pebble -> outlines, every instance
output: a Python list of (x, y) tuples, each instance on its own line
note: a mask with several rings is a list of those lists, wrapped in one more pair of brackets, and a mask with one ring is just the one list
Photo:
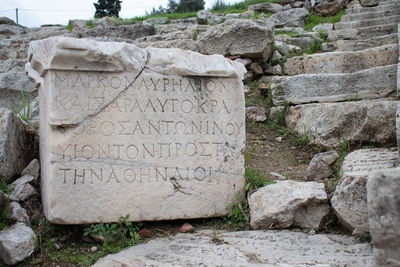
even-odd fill
[(183, 233), (191, 232), (195, 230), (194, 229), (192, 225), (188, 223), (185, 223), (185, 225), (184, 223), (180, 229), (180, 232)]
[(93, 252), (97, 251), (98, 248), (95, 246), (94, 246), (90, 248), (90, 251)]
[(286, 178), (286, 177), (278, 173), (274, 172), (270, 172), (270, 175), (275, 178), (282, 179), (280, 180), (285, 180)]
[(315, 235), (316, 233), (316, 231), (312, 229), (313, 230), (311, 230), (307, 233), (310, 235)]
[(280, 143), (282, 142), (282, 137), (277, 137), (275, 140)]
[(54, 244), (55, 249), (60, 250), (61, 248), (61, 246), (57, 243)]

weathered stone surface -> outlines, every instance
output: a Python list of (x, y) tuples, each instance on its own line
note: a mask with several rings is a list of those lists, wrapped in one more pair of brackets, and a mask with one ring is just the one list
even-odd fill
[(175, 19), (170, 21), (172, 25), (173, 24), (197, 24), (198, 22), (197, 23), (197, 18), (187, 18), (185, 19)]
[(87, 20), (75, 19), (71, 20), (69, 20), (68, 26), (70, 26), (72, 28), (83, 28), (88, 27), (85, 25), (89, 22)]
[(304, 266), (364, 266), (373, 267), (372, 246), (367, 243), (361, 243), (355, 238), (343, 235), (322, 234), (310, 235), (305, 233), (288, 231), (245, 231), (220, 233), (210, 230), (204, 230), (191, 234), (178, 234), (171, 238), (161, 238), (152, 240), (145, 244), (140, 244), (127, 249), (117, 254), (111, 255), (97, 261), (94, 267), (104, 267), (113, 266), (117, 267), (128, 266), (168, 266), (172, 265), (179, 266), (250, 266), (254, 267), (259, 266), (271, 267)]
[(18, 202), (10, 201), (7, 207), (7, 219), (14, 222), (22, 222), (28, 225), (30, 224), (29, 217), (27, 211), (23, 208), (21, 206)]
[(277, 41), (275, 41), (274, 44), (278, 51), (282, 54), (286, 56), (290, 56), (291, 55), (300, 53), (301, 49), (298, 47), (293, 45), (289, 45), (283, 42)]
[(32, 153), (31, 136), (26, 132), (25, 125), (21, 121), (12, 111), (5, 108), (0, 108), (0, 179), (10, 180), (14, 175), (20, 173), (27, 164), (31, 161), (33, 156)]
[(324, 43), (323, 45), (324, 51), (355, 51), (362, 50), (385, 45), (390, 44), (394, 44), (398, 42), (397, 35), (397, 33), (392, 34), (376, 37), (361, 41), (349, 40), (341, 40), (332, 42)]
[(346, 2), (345, 0), (325, 0), (327, 1), (322, 1), (319, 3), (314, 7), (314, 11), (319, 15), (324, 16), (332, 16), (338, 13), (343, 9)]
[(161, 17), (157, 18), (152, 18), (145, 20), (145, 22), (152, 25), (155, 24), (163, 24), (167, 23), (168, 19), (167, 17)]
[(36, 188), (31, 185), (30, 183), (35, 184), (37, 184), (37, 180), (38, 179), (33, 176), (29, 175), (26, 175), (22, 177), (13, 182), (12, 185), (14, 189), (12, 193), (9, 198), (12, 200), (17, 201), (24, 201), (34, 196), (39, 196), (39, 194)]
[(19, 25), (1, 24), (0, 25), (0, 37), (4, 36), (8, 37), (16, 35), (20, 35), (26, 33), (26, 28), (23, 27)]
[(16, 25), (16, 23), (11, 19), (7, 17), (0, 17), (0, 24)]
[(4, 228), (0, 233), (0, 257), (6, 264), (13, 265), (17, 263), (22, 261), (33, 253), (35, 245), (36, 240), (36, 236), (32, 229), (27, 226), (23, 223), (17, 223), (12, 226)]
[(274, 77), (271, 86), (273, 102), (276, 106), (282, 104), (286, 101), (290, 103), (297, 104), (315, 102), (331, 102), (347, 100), (370, 99), (380, 98), (388, 96), (396, 91), (396, 79), (397, 65), (390, 65), (386, 66), (378, 67), (347, 74), (303, 74), (294, 76)]
[(259, 12), (270, 13), (277, 13), (282, 11), (282, 7), (280, 4), (272, 3), (259, 3), (261, 4), (250, 5), (249, 4), (248, 9), (251, 10)]
[[(318, 25), (317, 25), (312, 28), (312, 30), (316, 32), (322, 31), (326, 32), (325, 31), (333, 30), (333, 24), (331, 23), (323, 23)], [(335, 27), (336, 29), (336, 25), (335, 23)]]
[(352, 73), (370, 68), (394, 64), (397, 64), (398, 56), (398, 48), (396, 44), (393, 44), (385, 46), (363, 50), (364, 51), (344, 52), (336, 52), (315, 54), (304, 56), (300, 56), (289, 58), (284, 65), (285, 73), (288, 75), (303, 74), (312, 74), (343, 73)]
[(110, 26), (104, 27), (96, 27), (92, 29), (76, 29), (78, 30), (73, 32), (75, 37), (114, 37), (123, 38), (127, 39), (134, 40), (138, 38), (154, 34), (154, 27), (148, 24), (135, 24), (133, 25)]
[(4, 73), (0, 74), (0, 89), (4, 89), (20, 91), (31, 92), (33, 91), (33, 83), (29, 81), (29, 80), (25, 73), (23, 72), (16, 72), (14, 73)]
[(122, 214), (130, 214), (130, 220), (136, 221), (219, 216), (227, 213), (226, 206), (233, 201), (237, 190), (243, 190), (244, 182), (243, 150), (245, 139), (245, 119), (243, 85), (241, 81), (246, 70), (243, 65), (226, 59), (219, 55), (208, 56), (178, 49), (141, 49), (135, 46), (121, 43), (101, 43), (86, 39), (53, 38), (30, 43), (30, 63), (26, 65), (30, 76), (40, 83), (41, 145), (47, 148), (41, 150), (41, 172), (43, 208), (46, 216), (52, 223), (67, 224), (118, 221)]
[(269, 19), (276, 27), (290, 26), (295, 27), (302, 27), (306, 25), (309, 14), (308, 10), (304, 8), (295, 8), (297, 9), (292, 9), (280, 12), (272, 15)]
[(360, 40), (362, 41), (371, 38), (380, 36), (384, 36), (389, 34), (397, 32), (397, 23), (391, 23), (393, 24), (383, 25), (373, 26), (355, 29), (350, 29), (338, 30), (328, 31), (327, 35), (328, 41), (347, 40)]
[(372, 142), (380, 144), (394, 144), (396, 139), (395, 120), (397, 102), (393, 101), (359, 101), (357, 102), (329, 103), (319, 104), (309, 104), (290, 107), (287, 112), (286, 121), (288, 127), (294, 129), (301, 135), (306, 134), (312, 143), (319, 144), (326, 147), (333, 147), (343, 140), (347, 140), (353, 142)]
[(250, 196), (248, 200), (250, 209), (250, 224), (253, 229), (276, 229), (287, 228), (293, 226), (308, 228), (318, 228), (321, 221), (329, 212), (328, 198), (324, 188), (324, 184), (313, 182), (299, 182), (289, 180), (285, 181), (276, 181), (276, 183), (262, 187), (252, 194)]
[(338, 157), (338, 153), (334, 150), (330, 151), (316, 154), (312, 159), (307, 168), (306, 171), (304, 178), (309, 181), (320, 180), (328, 177), (333, 174), (333, 170), (334, 164), (336, 161)]
[(382, 170), (370, 173), (367, 184), (368, 214), (369, 227), (374, 247), (373, 252), (377, 266), (394, 267), (400, 265), (400, 194), (400, 168)]
[(342, 224), (355, 234), (359, 234), (369, 231), (368, 221), (367, 192), (366, 186), (370, 171), (391, 168), (395, 166), (398, 159), (397, 149), (386, 149), (377, 148), (373, 149), (365, 149), (357, 150), (347, 155), (341, 167), (341, 178), (337, 186), (331, 201), (332, 207)]
[(398, 21), (398, 15), (393, 15), (395, 16), (389, 16), (381, 18), (371, 19), (358, 21), (344, 22), (335, 23), (335, 30), (350, 29), (365, 27), (377, 26), (378, 25), (390, 24), (394, 23)]
[(375, 19), (384, 18), (382, 17), (398, 15), (400, 14), (400, 9), (393, 9), (389, 11), (379, 11), (360, 13), (350, 14), (346, 14), (341, 17), (341, 22), (347, 22), (364, 20)]
[(21, 176), (28, 175), (33, 176), (36, 180), (39, 176), (40, 172), (40, 164), (38, 160), (37, 159), (33, 159), (26, 168), (22, 171)]
[(360, 0), (360, 2), (361, 6), (365, 7), (369, 7), (378, 5), (379, 1), (377, 0)]
[(240, 55), (244, 57), (255, 58), (261, 58), (265, 61), (268, 61), (272, 55), (274, 42), (273, 35), (273, 28), (271, 25), (249, 20), (228, 20), (222, 24), (211, 27), (208, 31), (201, 33), (198, 37), (199, 52), (207, 54), (236, 55)]
[(373, 7), (365, 7), (348, 9), (346, 10), (346, 14), (362, 13), (379, 12), (384, 11), (382, 12), (389, 11), (400, 8), (400, 3), (398, 2), (386, 2), (388, 3), (383, 3), (377, 6)]
[(246, 107), (245, 111), (246, 113), (246, 118), (250, 119), (254, 121), (261, 122), (265, 121), (267, 119), (266, 112), (264, 107), (257, 107), (253, 106), (251, 107)]
[(198, 50), (197, 41), (189, 39), (179, 39), (175, 40), (160, 41), (154, 42), (142, 42), (135, 44), (139, 47), (144, 48), (148, 47), (163, 48), (178, 48), (197, 52)]
[(20, 72), (24, 71), (24, 66), (26, 62), (26, 60), (22, 59), (5, 59), (7, 60), (2, 60), (0, 66), (0, 73), (11, 72)]

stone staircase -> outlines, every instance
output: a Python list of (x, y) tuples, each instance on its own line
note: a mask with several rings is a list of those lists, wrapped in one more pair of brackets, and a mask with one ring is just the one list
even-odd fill
[[(397, 106), (396, 96), (397, 86), (398, 41), (397, 35), (400, 9), (400, 2), (396, 1), (381, 2), (377, 7), (355, 7), (347, 9), (340, 22), (334, 25), (334, 30), (326, 32), (328, 42), (324, 44), (328, 52), (303, 56), (299, 56), (288, 59), (284, 66), (285, 74), (294, 76), (274, 76), (271, 86), (273, 103), (278, 106), (288, 102), (289, 106), (286, 115), (287, 125), (302, 135), (307, 135), (313, 143), (327, 147), (333, 147), (346, 140), (355, 143), (371, 143), (381, 146), (389, 147), (395, 145), (396, 137), (395, 117)], [(283, 109), (279, 108), (272, 108), (271, 114), (275, 114)]]

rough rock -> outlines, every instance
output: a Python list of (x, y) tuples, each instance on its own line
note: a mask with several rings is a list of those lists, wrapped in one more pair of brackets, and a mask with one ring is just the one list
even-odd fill
[(325, 0), (327, 1), (322, 1), (314, 7), (314, 11), (319, 15), (324, 16), (332, 16), (338, 13), (343, 9), (346, 2), (346, 0)]
[(320, 180), (328, 177), (333, 174), (333, 170), (334, 164), (338, 158), (338, 154), (335, 150), (331, 150), (333, 151), (324, 152), (316, 154), (312, 159), (307, 168), (306, 171), (304, 178), (309, 181)]
[(17, 223), (12, 226), (4, 228), (0, 233), (0, 257), (6, 264), (13, 265), (17, 263), (22, 261), (33, 253), (35, 245), (36, 240), (36, 236), (33, 230), (27, 226), (23, 223)]
[(273, 66), (269, 66), (269, 67), (265, 69), (265, 73), (268, 74), (278, 75), (282, 75), (282, 67), (280, 65), (277, 65)]
[(115, 26), (119, 24), (119, 20), (118, 18), (110, 17), (104, 17), (102, 18), (93, 20), (92, 22), (95, 27), (100, 26), (104, 27), (111, 26)]
[(375, 6), (379, 4), (379, 0), (360, 0), (360, 3), (362, 7), (370, 7)]
[(26, 175), (22, 177), (13, 182), (12, 185), (14, 189), (9, 198), (12, 200), (17, 201), (24, 201), (34, 196), (38, 196), (39, 194), (36, 188), (31, 185), (30, 183), (35, 184), (37, 184), (37, 180), (34, 176), (28, 175)]
[(28, 175), (34, 177), (36, 180), (39, 176), (40, 172), (40, 164), (38, 160), (37, 159), (33, 159), (26, 168), (21, 172), (21, 176)]
[(11, 19), (7, 17), (0, 17), (0, 24), (16, 25), (16, 23)]
[(26, 225), (30, 225), (30, 222), (29, 217), (27, 211), (23, 208), (21, 206), (18, 202), (10, 201), (7, 207), (7, 218), (9, 221), (16, 222), (22, 222), (26, 224)]
[(369, 173), (374, 170), (392, 168), (395, 166), (398, 159), (397, 149), (388, 149), (376, 148), (374, 149), (363, 149), (354, 151), (346, 156), (341, 168), (341, 177), (331, 200), (332, 207), (335, 213), (344, 226), (353, 232), (353, 234), (361, 234), (369, 231), (368, 220), (367, 193), (366, 185), (369, 178)]
[(280, 12), (272, 15), (268, 20), (277, 27), (289, 26), (296, 27), (302, 27), (306, 25), (307, 23), (307, 19), (309, 15), (309, 11), (307, 9), (303, 8), (294, 8), (296, 9), (292, 9)]
[(77, 28), (86, 28), (87, 26), (88, 21), (86, 20), (76, 19), (72, 19), (74, 20), (69, 20), (68, 26), (72, 28), (72, 29)]
[(247, 20), (228, 20), (222, 24), (211, 27), (209, 30), (198, 35), (198, 43), (200, 53), (211, 54), (231, 55), (233, 56), (238, 55), (251, 58), (262, 58), (263, 61), (268, 61), (272, 55), (274, 49), (273, 28), (271, 25), (259, 23), (257, 21)]
[(326, 31), (333, 30), (333, 24), (329, 23), (323, 23), (318, 25), (317, 25), (312, 28), (313, 31), (317, 32), (321, 31), (325, 32)]
[(266, 121), (267, 118), (265, 108), (263, 107), (257, 107), (253, 106), (251, 107), (246, 107), (245, 110), (246, 114), (246, 118), (250, 119), (257, 122), (261, 122)]
[(400, 168), (393, 169), (390, 169), (371, 172), (368, 179), (367, 186), (368, 214), (369, 228), (374, 246), (373, 252), (377, 266), (390, 267), (400, 266), (400, 195)]
[(0, 74), (0, 89), (5, 89), (19, 91), (32, 92), (34, 87), (32, 82), (30, 82), (28, 78), (24, 72), (17, 72), (13, 73), (4, 73)]
[[(122, 214), (130, 214), (131, 221), (182, 219), (221, 216), (227, 214), (226, 206), (234, 200), (236, 193), (244, 188), (244, 165), (243, 150), (245, 142), (245, 120), (244, 97), (242, 79), (246, 69), (242, 64), (227, 59), (220, 55), (209, 56), (179, 49), (140, 48), (126, 43), (98, 42), (87, 39), (77, 39), (57, 37), (31, 43), (29, 61), (26, 67), (29, 74), (40, 86), (41, 107), (40, 144), (48, 149), (41, 149), (41, 189), (43, 209), (47, 219), (52, 223), (71, 224), (118, 221)], [(205, 143), (205, 135), (219, 145), (218, 151)], [(102, 101), (93, 102), (92, 96), (103, 97)], [(81, 80), (72, 87), (67, 85), (76, 79)], [(120, 131), (125, 128), (131, 134), (125, 135)], [(75, 145), (79, 153), (73, 153)], [(205, 151), (201, 150), (201, 145), (205, 145)], [(103, 81), (99, 87), (98, 78)], [(165, 203), (160, 206), (153, 203)], [(77, 100), (81, 105), (74, 105)]]
[(187, 18), (185, 19), (175, 19), (170, 21), (172, 25), (173, 24), (197, 24), (198, 22), (197, 23), (197, 18)]
[(110, 255), (97, 261), (93, 267), (104, 267), (113, 266), (117, 267), (128, 266), (168, 266), (172, 265), (181, 266), (249, 266), (253, 267), (260, 266), (270, 267), (305, 266), (362, 266), (373, 267), (372, 246), (367, 243), (361, 243), (355, 238), (343, 235), (321, 234), (310, 235), (305, 233), (288, 231), (259, 231), (217, 232), (210, 230), (205, 230), (190, 234), (178, 234), (170, 238), (160, 238), (152, 240), (145, 244), (140, 244), (124, 250), (117, 254)]
[(276, 183), (265, 186), (259, 189), (249, 196), (248, 200), (250, 211), (250, 224), (253, 229), (280, 229), (295, 226), (306, 228), (318, 228), (324, 216), (328, 214), (330, 209), (328, 203), (328, 198), (324, 188), (324, 184), (313, 182), (299, 182), (288, 180), (286, 181), (276, 181)]
[(251, 10), (258, 12), (271, 13), (277, 13), (282, 11), (282, 7), (280, 4), (272, 3), (259, 3), (261, 4), (250, 5), (249, 4), (248, 9)]
[(293, 45), (289, 45), (283, 42), (277, 41), (275, 41), (274, 44), (278, 51), (282, 54), (286, 56), (290, 56), (294, 54), (296, 55), (297, 54), (301, 52), (301, 49), (298, 47)]
[(288, 127), (295, 130), (301, 135), (305, 135), (309, 138), (311, 143), (319, 144), (325, 147), (333, 147), (343, 140), (347, 140), (355, 143), (362, 142), (382, 144), (394, 144), (396, 139), (395, 118), (397, 101), (359, 101), (357, 102), (329, 103), (317, 104), (308, 104), (291, 107), (287, 110), (286, 123)]
[(273, 101), (274, 105), (281, 105), (286, 101), (289, 103), (298, 104), (316, 102), (332, 102), (348, 100), (373, 99), (387, 97), (396, 91), (396, 79), (397, 65), (388, 65), (379, 67), (371, 68), (348, 74), (303, 74), (294, 76), (274, 77), (271, 86)]
[(23, 27), (19, 25), (1, 24), (0, 25), (0, 37), (4, 36), (8, 37), (16, 35), (21, 35), (26, 33), (27, 32), (26, 28)]
[(265, 72), (263, 72), (263, 68), (261, 67), (259, 63), (255, 62), (253, 62), (252, 64), (251, 62), (249, 69), (253, 71), (255, 75), (261, 75)]
[(352, 73), (370, 68), (394, 64), (397, 64), (398, 56), (398, 48), (396, 44), (392, 44), (384, 46), (363, 50), (364, 51), (340, 52), (335, 52), (293, 57), (287, 60), (284, 66), (285, 72), (288, 75), (303, 74), (315, 74), (338, 73)]
[(397, 32), (397, 23), (391, 23), (393, 24), (381, 25), (373, 26), (353, 29), (333, 30), (327, 32), (327, 38), (329, 42), (341, 40), (356, 40), (363, 41), (372, 38), (381, 36), (385, 36)]
[(386, 16), (390, 16), (399, 15), (400, 13), (400, 9), (393, 9), (389, 11), (379, 11), (367, 12), (351, 14), (346, 14), (341, 17), (341, 22), (347, 22), (364, 20), (373, 19), (377, 19), (382, 18)]
[(79, 38), (84, 37), (103, 37), (122, 38), (127, 39), (134, 40), (141, 37), (152, 35), (154, 34), (154, 29), (152, 25), (146, 24), (136, 24), (132, 25), (113, 26), (103, 27), (96, 27), (92, 29), (79, 29), (73, 32), (74, 36)]
[(392, 15), (394, 16), (389, 16), (381, 18), (372, 19), (356, 21), (335, 23), (335, 30), (352, 29), (366, 27), (375, 26), (394, 23), (398, 21), (398, 15)]
[(296, 1), (289, 4), (294, 8), (302, 8), (304, 6), (304, 2), (300, 1)]
[(168, 19), (167, 17), (160, 17), (156, 18), (152, 18), (145, 20), (145, 22), (152, 25), (157, 24), (163, 24), (167, 23)]
[(12, 111), (5, 108), (0, 108), (0, 179), (4, 179), (8, 181), (16, 174), (20, 173), (23, 169), (25, 165), (26, 167), (32, 159), (33, 155), (31, 137), (26, 131), (25, 126), (21, 121)]
[(238, 58), (233, 61), (243, 64), (246, 68), (247, 67), (252, 63), (252, 60), (247, 58)]
[(356, 51), (368, 49), (389, 44), (393, 44), (398, 42), (397, 35), (398, 34), (391, 34), (383, 36), (375, 37), (362, 41), (346, 40), (342, 40), (331, 42), (323, 43), (324, 52), (325, 51)]
[(287, 4), (283, 6), (282, 11), (286, 11), (287, 10), (292, 9), (292, 6), (289, 4)]

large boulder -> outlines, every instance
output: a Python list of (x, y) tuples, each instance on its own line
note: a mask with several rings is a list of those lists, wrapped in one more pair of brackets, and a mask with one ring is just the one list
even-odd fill
[(328, 198), (324, 188), (324, 184), (313, 182), (299, 182), (288, 180), (284, 181), (278, 181), (274, 184), (268, 185), (258, 189), (255, 193), (251, 194), (248, 200), (250, 209), (250, 224), (253, 229), (280, 229), (295, 226), (306, 228), (318, 228), (324, 216), (328, 214), (330, 209), (328, 203)]
[(377, 266), (390, 267), (400, 266), (400, 180), (400, 168), (382, 170), (370, 173), (367, 184), (368, 214), (370, 232), (374, 246), (374, 255)]
[(33, 157), (32, 144), (32, 136), (26, 131), (26, 127), (21, 121), (12, 111), (5, 108), (0, 108), (0, 179), (10, 180), (14, 175), (19, 173), (29, 164)]
[(376, 148), (374, 149), (365, 149), (357, 150), (347, 155), (341, 167), (341, 177), (331, 200), (332, 207), (335, 213), (343, 225), (355, 234), (361, 234), (369, 231), (368, 221), (367, 192), (366, 185), (369, 178), (370, 171), (390, 168), (395, 166), (398, 158), (397, 149), (388, 149)]
[(302, 27), (306, 25), (307, 24), (307, 20), (310, 14), (308, 10), (305, 8), (293, 8), (295, 9), (291, 9), (273, 14), (269, 19), (269, 20), (274, 26), (279, 27), (287, 26), (288, 27)]
[(324, 1), (320, 1), (320, 3), (314, 6), (314, 10), (318, 15), (325, 16), (332, 16), (338, 13), (344, 8), (346, 1), (347, 0), (322, 0)]
[(0, 257), (6, 264), (13, 265), (17, 263), (22, 261), (33, 253), (35, 245), (36, 240), (36, 236), (33, 230), (27, 226), (23, 223), (17, 223), (12, 226), (4, 228), (0, 233)]
[(351, 142), (365, 142), (390, 145), (395, 143), (396, 138), (395, 119), (397, 101), (355, 101), (353, 102), (329, 103), (298, 105), (287, 109), (286, 123), (289, 128), (293, 129), (301, 135), (306, 137), (313, 143), (321, 145), (325, 147), (333, 147), (343, 140), (347, 140)]
[(240, 56), (259, 59), (261, 58), (263, 61), (267, 61), (271, 58), (274, 47), (273, 26), (262, 21), (256, 21), (240, 19), (233, 19), (227, 21), (222, 24), (211, 27), (210, 29), (198, 36), (198, 44), (200, 52), (206, 54), (220, 54), (225, 55)]

